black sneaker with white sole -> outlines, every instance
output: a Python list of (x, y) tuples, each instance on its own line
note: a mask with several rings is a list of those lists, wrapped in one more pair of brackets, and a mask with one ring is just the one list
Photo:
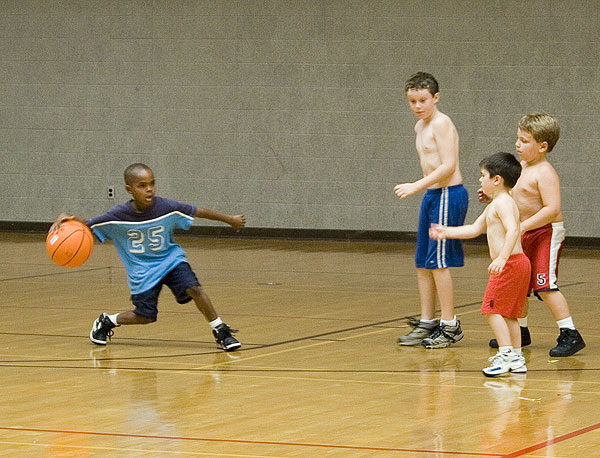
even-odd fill
[(94, 343), (98, 345), (106, 345), (108, 341), (114, 333), (113, 328), (116, 326), (111, 322), (106, 313), (103, 313), (94, 321), (93, 326), (90, 332), (90, 340)]
[(236, 330), (232, 330), (229, 326), (223, 323), (218, 326), (212, 331), (216, 341), (217, 345), (222, 349), (226, 351), (234, 351), (242, 347), (239, 341), (233, 337), (233, 333), (237, 332)]

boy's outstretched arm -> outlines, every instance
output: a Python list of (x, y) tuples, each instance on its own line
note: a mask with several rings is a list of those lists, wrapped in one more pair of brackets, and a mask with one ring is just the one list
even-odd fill
[(429, 230), (429, 237), (435, 240), (442, 240), (447, 238), (456, 239), (467, 239), (474, 238), (486, 231), (486, 224), (485, 215), (487, 211), (487, 207), (486, 210), (477, 218), (475, 222), (469, 225), (457, 226), (445, 226), (433, 223)]
[(203, 208), (198, 208), (197, 207), (195, 217), (219, 221), (223, 222), (232, 226), (236, 232), (245, 226), (246, 220), (244, 215), (228, 215), (214, 210)]

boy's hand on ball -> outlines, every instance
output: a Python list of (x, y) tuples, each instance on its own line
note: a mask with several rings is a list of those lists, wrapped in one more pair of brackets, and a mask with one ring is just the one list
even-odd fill
[(51, 227), (50, 228), (49, 232), (53, 232), (59, 229), (62, 223), (66, 221), (71, 220), (75, 218), (74, 215), (69, 214), (65, 213), (61, 213), (55, 220)]

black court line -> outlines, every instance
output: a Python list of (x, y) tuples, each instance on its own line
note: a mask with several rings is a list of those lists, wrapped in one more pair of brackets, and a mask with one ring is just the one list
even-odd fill
[[(352, 331), (381, 326), (389, 323), (409, 320), (416, 316), (412, 315), (382, 321), (344, 328), (327, 332), (280, 341), (268, 344), (257, 344), (249, 348), (243, 348), (235, 353), (247, 352), (286, 345), (292, 343), (315, 340), (337, 341), (341, 339), (331, 339), (327, 337), (334, 335)], [(221, 351), (206, 351), (202, 352), (197, 352), (162, 355), (136, 356), (128, 357), (96, 359), (96, 361), (103, 361), (144, 360), (164, 358), (172, 358), (198, 356), (220, 353)], [(21, 367), (44, 367), (42, 366), (37, 366), (31, 363), (49, 363), (64, 362), (89, 361), (91, 358), (79, 358), (75, 359), (49, 359), (29, 360), (25, 361), (21, 360), (10, 360), (0, 361), (0, 365), (4, 366), (8, 363), (17, 364)], [(455, 309), (463, 308), (480, 304), (480, 301), (457, 306)], [(158, 341), (158, 339), (145, 339), (124, 339), (122, 340), (151, 341)], [(29, 336), (57, 337), (30, 333), (32, 334), (19, 334)], [(204, 342), (194, 341), (182, 341), (185, 343), (196, 344)], [(11, 333), (0, 333), (0, 335), (14, 335)], [(97, 350), (109, 347), (96, 347)], [(67, 336), (71, 339), (75, 336)], [(75, 338), (83, 338), (81, 335)], [(166, 342), (172, 342), (168, 340), (163, 340)]]
[(114, 267), (109, 266), (107, 267), (88, 268), (83, 270), (79, 270), (59, 271), (51, 273), (26, 276), (22, 276), (5, 278), (0, 278), (0, 282), (11, 281), (25, 280), (39, 278), (58, 276), (69, 275), (79, 273), (97, 271), (102, 270), (106, 270)]
[[(401, 321), (408, 321), (416, 318), (419, 314), (413, 314), (386, 320), (325, 332), (313, 335), (300, 337), (267, 344), (257, 344), (249, 348), (243, 348), (237, 352), (246, 352), (285, 345), (310, 340), (321, 340), (336, 341), (340, 339), (329, 339), (328, 337), (336, 334), (374, 327), (380, 327), (386, 324)], [(97, 359), (97, 361), (111, 361), (134, 360), (199, 356), (220, 353), (220, 351), (205, 351), (201, 352), (197, 352), (163, 355), (139, 356), (116, 358)], [(32, 367), (45, 367), (33, 365), (30, 363), (89, 361), (89, 357), (79, 359), (49, 360), (45, 359), (41, 360), (16, 361), (12, 360), (0, 361), (0, 365), (4, 366), (8, 363), (15, 364), (20, 363), (19, 367), (28, 367), (27, 363)], [(193, 344), (204, 343), (199, 341), (173, 341), (166, 339), (162, 340), (158, 339), (144, 339), (146, 338), (132, 339), (121, 339), (124, 341), (152, 341), (175, 342), (181, 342)], [(478, 301), (455, 306), (455, 309), (463, 309), (475, 305), (479, 305), (482, 303)], [(18, 335), (48, 337), (58, 337), (55, 335), (49, 335), (31, 333)], [(585, 282), (577, 282), (566, 285), (571, 286), (582, 284)], [(16, 335), (13, 333), (8, 333), (0, 332), (0, 335)], [(82, 336), (63, 336), (70, 338), (82, 338)]]

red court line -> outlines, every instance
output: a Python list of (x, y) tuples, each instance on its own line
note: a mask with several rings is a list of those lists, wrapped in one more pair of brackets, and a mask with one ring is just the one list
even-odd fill
[(0, 430), (13, 431), (47, 433), (70, 434), (117, 437), (156, 439), (209, 442), (261, 445), (271, 445), (326, 448), (333, 449), (344, 449), (374, 451), (399, 452), (409, 452), (450, 455), (461, 455), (491, 457), (503, 458), (501, 454), (497, 453), (467, 452), (415, 449), (376, 447), (326, 444), (265, 441), (226, 439), (206, 438), (171, 436), (147, 435), (119, 433), (64, 430), (45, 429), (37, 428), (10, 427), (0, 427)]
[(545, 448), (549, 446), (566, 440), (571, 438), (576, 437), (600, 428), (600, 422), (595, 424), (563, 435), (549, 440), (526, 448), (503, 456), (500, 458), (514, 458), (519, 457), (531, 452)]

